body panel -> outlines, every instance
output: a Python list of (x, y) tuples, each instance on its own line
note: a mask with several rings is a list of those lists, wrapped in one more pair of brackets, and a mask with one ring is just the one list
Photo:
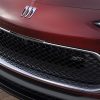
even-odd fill
[(56, 5), (61, 6), (72, 7), (81, 8), (88, 9), (86, 8), (91, 9), (100, 9), (100, 0), (37, 0), (38, 3), (40, 3), (52, 5), (55, 5), (58, 6)]
[[(9, 33), (17, 35), (22, 36), (21, 39), (27, 44), (25, 41), (24, 36), (26, 36), (25, 38), (30, 37), (32, 37), (30, 39), (38, 41), (42, 43), (45, 43), (49, 45), (58, 46), (62, 48), (64, 48), (63, 47), (72, 49), (73, 48), (77, 50), (80, 50), (93, 53), (99, 59), (100, 47), (100, 27), (99, 27), (93, 22), (97, 21), (96, 22), (100, 21), (100, 0), (36, 0), (36, 2), (32, 2), (32, 0), (0, 0), (0, 29), (3, 29), (2, 36), (6, 37), (3, 32), (9, 32)], [(18, 59), (14, 59), (16, 63), (16, 65), (12, 65), (15, 63), (12, 59), (8, 60), (3, 60), (4, 55), (3, 53), (5, 52), (0, 52), (3, 56), (1, 55), (0, 66), (1, 70), (0, 71), (0, 75), (3, 77), (0, 77), (0, 87), (1, 87), (9, 91), (14, 91), (14, 95), (22, 96), (26, 99), (27, 98), (31, 98), (33, 92), (35, 89), (35, 92), (40, 92), (48, 96), (62, 99), (67, 100), (65, 99), (72, 100), (92, 100), (91, 97), (94, 100), (100, 99), (100, 95), (99, 91), (83, 91), (79, 88), (81, 90), (75, 90), (73, 87), (69, 88), (71, 87), (66, 88), (60, 85), (50, 83), (48, 77), (48, 81), (39, 80), (40, 77), (33, 77), (32, 78), (30, 73), (24, 73), (23, 69), (16, 68), (16, 66), (18, 62), (16, 61), (20, 61), (18, 57)], [(36, 7), (36, 10), (31, 18), (21, 16), (23, 11), (26, 6), (30, 7)], [(19, 54), (18, 50), (19, 51), (21, 51), (21, 49), (15, 50), (15, 46), (14, 49), (10, 49), (8, 50), (12, 52), (14, 50)], [(6, 44), (11, 42), (17, 44), (18, 42), (17, 40), (16, 43), (12, 40), (5, 43)], [(4, 58), (14, 58), (12, 57), (8, 55)], [(26, 68), (29, 63), (25, 62), (26, 66)], [(72, 66), (77, 68), (77, 64)], [(30, 93), (26, 95), (25, 95), (24, 92)], [(25, 48), (25, 44), (24, 47), (21, 44), (22, 48)], [(22, 59), (24, 54), (20, 56)], [(19, 38), (14, 38), (15, 41)], [(37, 75), (33, 73), (32, 73), (33, 76)], [(33, 61), (34, 63), (34, 59), (32, 59), (31, 62)], [(4, 41), (4, 39), (1, 43), (1, 45)], [(96, 64), (94, 64), (96, 70)], [(95, 60), (91, 58), (92, 59), (95, 63)], [(8, 48), (13, 45), (8, 46)], [(69, 58), (65, 60), (66, 62)], [(78, 62), (81, 63), (85, 63), (83, 62)], [(44, 64), (43, 68), (46, 65)], [(20, 47), (19, 45), (16, 47)], [(55, 48), (54, 50), (57, 52)], [(59, 63), (61, 63), (60, 61), (59, 59)], [(18, 64), (21, 68), (20, 64)], [(62, 67), (61, 65), (61, 69), (63, 69)], [(98, 88), (95, 90), (99, 90)], [(61, 59), (62, 57), (59, 56)], [(89, 67), (92, 67), (92, 63), (91, 66)], [(30, 48), (27, 49), (30, 50)], [(57, 58), (54, 59), (58, 59), (58, 57)], [(84, 67), (83, 64), (82, 67)], [(10, 88), (13, 87), (13, 89)], [(38, 98), (38, 96), (35, 97)], [(10, 39), (5, 39), (8, 40)], [(4, 47), (7, 48), (6, 46)], [(38, 49), (41, 50), (43, 49)], [(59, 52), (58, 55), (60, 54)], [(37, 67), (40, 65), (36, 66)], [(87, 64), (85, 67), (86, 68)], [(46, 68), (47, 69), (48, 65)], [(22, 89), (23, 91), (20, 90)]]
[[(11, 0), (3, 0), (0, 4), (0, 26), (3, 27), (3, 26), (13, 31), (15, 30), (20, 33), (23, 34), (39, 39), (54, 43), (68, 46), (81, 48), (86, 49), (93, 51), (100, 52), (100, 29), (93, 25), (92, 21), (99, 20), (100, 18), (100, 10), (84, 9), (67, 7), (63, 6), (50, 5), (41, 3), (42, 2), (38, 1), (33, 6), (37, 7), (37, 10), (31, 19), (21, 17), (21, 14), (25, 6), (31, 4), (31, 0), (25, 0), (21, 1), (19, 0), (15, 1)], [(12, 4), (14, 5), (11, 5)]]

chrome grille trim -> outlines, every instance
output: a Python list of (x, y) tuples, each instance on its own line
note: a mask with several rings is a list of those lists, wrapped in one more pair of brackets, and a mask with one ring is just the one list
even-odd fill
[[(34, 41), (39, 42), (44, 44), (48, 44), (54, 46), (65, 48), (66, 48), (79, 51), (85, 52), (96, 55), (99, 59), (100, 61), (100, 54), (99, 53), (87, 50), (75, 48), (61, 45), (50, 43), (43, 40), (37, 39), (30, 37), (20, 34), (16, 33), (18, 34), (12, 34), (18, 37), (20, 37), (24, 39), (33, 41), (34, 43)], [(0, 30), (2, 30), (11, 34), (11, 31), (9, 30), (3, 29), (5, 28), (0, 27)]]

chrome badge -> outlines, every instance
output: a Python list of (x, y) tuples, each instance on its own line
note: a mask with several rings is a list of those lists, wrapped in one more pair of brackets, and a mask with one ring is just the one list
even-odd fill
[(26, 6), (23, 11), (21, 15), (21, 17), (26, 17), (24, 18), (28, 17), (26, 18), (31, 18), (35, 12), (37, 8), (32, 6), (34, 5), (32, 4), (34, 4), (36, 0), (32, 0), (32, 2), (30, 6)]

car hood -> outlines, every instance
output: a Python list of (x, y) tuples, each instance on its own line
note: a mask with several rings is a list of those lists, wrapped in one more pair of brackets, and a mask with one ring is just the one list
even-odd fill
[[(99, 52), (100, 54), (100, 28), (97, 28), (93, 23), (93, 21), (98, 20), (100, 20), (100, 10), (94, 10), (93, 8), (98, 9), (96, 8), (100, 8), (99, 6), (100, 4), (100, 0), (37, 0), (32, 6), (37, 8), (36, 12), (35, 13), (30, 19), (26, 17), (21, 17), (21, 15), (23, 11), (26, 6), (30, 6), (32, 0), (0, 0), (0, 27), (5, 27), (3, 28), (8, 29), (14, 31), (23, 35), (25, 35), (42, 40), (52, 43), (69, 46), (72, 47), (86, 49), (93, 51)], [(73, 8), (76, 7), (82, 7), (86, 8), (88, 7), (93, 9), (87, 9)], [(72, 7), (64, 7), (66, 6), (74, 6)]]
[(56, 5), (63, 6), (72, 7), (83, 8), (96, 9), (100, 9), (100, 0), (37, 0), (37, 2), (45, 4)]

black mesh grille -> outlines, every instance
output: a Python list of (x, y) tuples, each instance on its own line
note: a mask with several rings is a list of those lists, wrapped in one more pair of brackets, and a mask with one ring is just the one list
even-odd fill
[(2, 30), (0, 32), (0, 56), (4, 58), (13, 63), (16, 63), (16, 67), (18, 67), (26, 71), (35, 75), (38, 75), (39, 77), (43, 77), (53, 80), (66, 83), (70, 83), (74, 82), (80, 84), (93, 85), (100, 85), (100, 57), (94, 54), (87, 52), (69, 48), (63, 47), (58, 46), (45, 43), (29, 39), (23, 38), (19, 35), (15, 35), (17, 34), (12, 32), (9, 33)]

